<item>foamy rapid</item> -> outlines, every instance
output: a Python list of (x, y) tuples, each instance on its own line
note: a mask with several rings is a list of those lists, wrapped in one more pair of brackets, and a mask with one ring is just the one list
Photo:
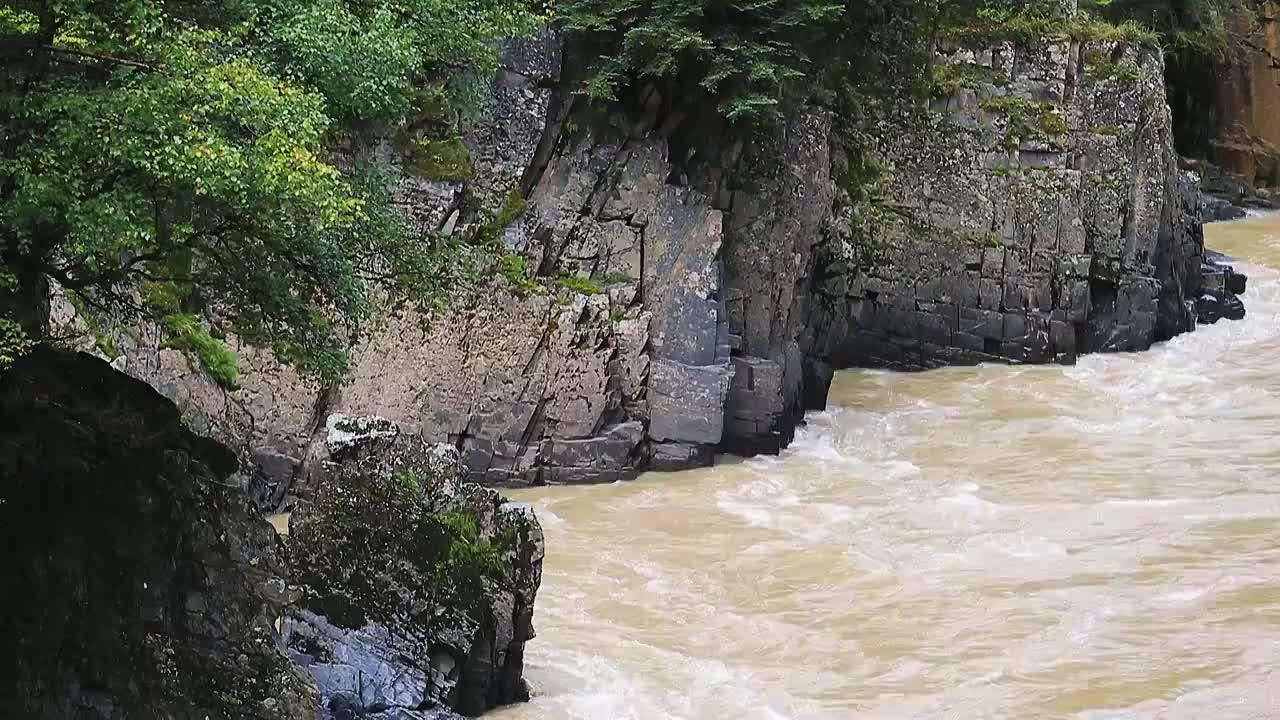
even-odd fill
[(1280, 218), (1269, 216), (1209, 228), (1210, 245), (1237, 256), (1250, 278), (1247, 320), (1206, 327), (1142, 354), (1089, 356), (1073, 367), (984, 367), (911, 374), (851, 370), (836, 377), (827, 412), (814, 414), (782, 457), (729, 460), (714, 468), (599, 487), (545, 488), (515, 494), (535, 503), (548, 536), (548, 557), (535, 620), (538, 636), (527, 648), (527, 675), (536, 688), (533, 702), (496, 713), (503, 720), (903, 719), (1260, 720), (1280, 717), (1280, 418), (1280, 271)]

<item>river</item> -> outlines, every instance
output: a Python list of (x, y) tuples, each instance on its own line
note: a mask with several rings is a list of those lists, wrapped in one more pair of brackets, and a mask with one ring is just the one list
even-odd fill
[(1073, 367), (977, 367), (908, 374), (855, 370), (837, 374), (826, 412), (813, 414), (783, 456), (730, 461), (713, 468), (596, 487), (542, 488), (512, 494), (535, 504), (547, 535), (548, 552), (525, 674), (536, 688), (533, 702), (496, 713), (501, 720), (756, 720), (899, 719), (1260, 720), (1280, 717), (1280, 377), (1280, 216), (1207, 227), (1208, 245), (1235, 256), (1250, 279), (1247, 320), (1206, 327), (1142, 354), (1088, 356)]

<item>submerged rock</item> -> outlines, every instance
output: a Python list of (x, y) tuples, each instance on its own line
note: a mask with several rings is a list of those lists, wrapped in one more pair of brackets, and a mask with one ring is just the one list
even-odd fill
[(361, 712), (373, 717), (419, 718), (410, 711), (453, 709), (473, 716), (495, 706), (529, 699), (523, 675), (523, 644), (533, 636), (532, 616), (544, 552), (542, 531), (529, 505), (506, 502), (496, 491), (461, 482), (465, 473), (457, 449), (451, 446), (429, 444), (382, 418), (334, 416), (327, 423), (328, 462), (322, 469), (311, 500), (299, 506), (290, 523), (290, 549), (303, 597), (284, 622), (287, 642), (296, 659), (311, 671), (331, 712)]
[(0, 594), (0, 642), (12, 662), (0, 688), (0, 715), (55, 720), (71, 718), (233, 720), (308, 720), (316, 717), (318, 702), (311, 680), (288, 661), (273, 627), (287, 596), (275, 533), (266, 521), (250, 513), (235, 455), (223, 445), (192, 433), (183, 425), (177, 408), (146, 384), (119, 373), (99, 358), (40, 347), (21, 359), (0, 378), (0, 558), (7, 580)]

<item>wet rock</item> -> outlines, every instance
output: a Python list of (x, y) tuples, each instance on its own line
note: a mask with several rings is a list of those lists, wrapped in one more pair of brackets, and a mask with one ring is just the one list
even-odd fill
[(39, 347), (0, 377), (0, 528), (0, 554), (10, 581), (0, 593), (0, 641), (14, 663), (6, 673), (5, 709), (22, 718), (175, 718), (311, 720), (320, 707), (311, 681), (290, 664), (279, 646), (273, 625), (281, 610), (284, 571), (272, 527), (250, 509), (232, 450), (185, 428), (177, 407), (144, 383), (118, 372), (98, 358)]
[(1235, 220), (1246, 217), (1248, 213), (1246, 209), (1236, 206), (1226, 199), (1206, 193), (1201, 196), (1201, 220), (1206, 223)]
[(1246, 291), (1248, 277), (1236, 271), (1230, 263), (1231, 259), (1224, 254), (1206, 250), (1204, 263), (1201, 268), (1201, 283), (1202, 293), (1194, 302), (1196, 317), (1201, 324), (1212, 324), (1222, 319), (1233, 320), (1243, 319), (1246, 313), (1244, 304), (1238, 296)]
[(311, 499), (297, 508), (290, 523), (290, 547), (303, 597), (284, 621), (286, 642), (298, 661), (311, 671), (326, 702), (355, 702), (371, 717), (418, 717), (408, 713), (433, 706), (475, 715), (495, 706), (529, 699), (523, 675), (523, 644), (533, 637), (532, 616), (544, 553), (542, 532), (530, 506), (506, 502), (496, 491), (463, 482), (466, 472), (456, 447), (430, 444), (383, 418), (335, 416), (327, 421), (329, 457)]

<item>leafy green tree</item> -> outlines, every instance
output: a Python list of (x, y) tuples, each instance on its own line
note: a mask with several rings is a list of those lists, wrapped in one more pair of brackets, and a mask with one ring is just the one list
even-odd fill
[(611, 100), (634, 79), (676, 78), (692, 87), (698, 87), (720, 101), (722, 114), (730, 120), (778, 119), (808, 98), (820, 69), (818, 59), (825, 41), (831, 39), (843, 12), (843, 4), (826, 0), (569, 0), (558, 5), (557, 17), (565, 28), (578, 34), (588, 50), (599, 58), (586, 82), (587, 95), (599, 100)]
[(208, 347), (204, 319), (224, 323), (241, 337), (271, 346), (281, 357), (332, 382), (345, 373), (348, 347), (380, 300), (436, 301), (464, 269), (469, 248), (440, 238), (411, 236), (390, 206), (390, 173), (337, 152), (362, 136), (392, 131), (410, 116), (430, 111), (447, 123), (474, 100), (479, 81), (495, 66), (498, 40), (532, 31), (541, 20), (517, 0), (0, 0), (0, 339), (11, 349), (41, 337), (45, 329), (47, 282), (51, 278), (92, 305), (127, 308), (160, 319), (187, 347)]

